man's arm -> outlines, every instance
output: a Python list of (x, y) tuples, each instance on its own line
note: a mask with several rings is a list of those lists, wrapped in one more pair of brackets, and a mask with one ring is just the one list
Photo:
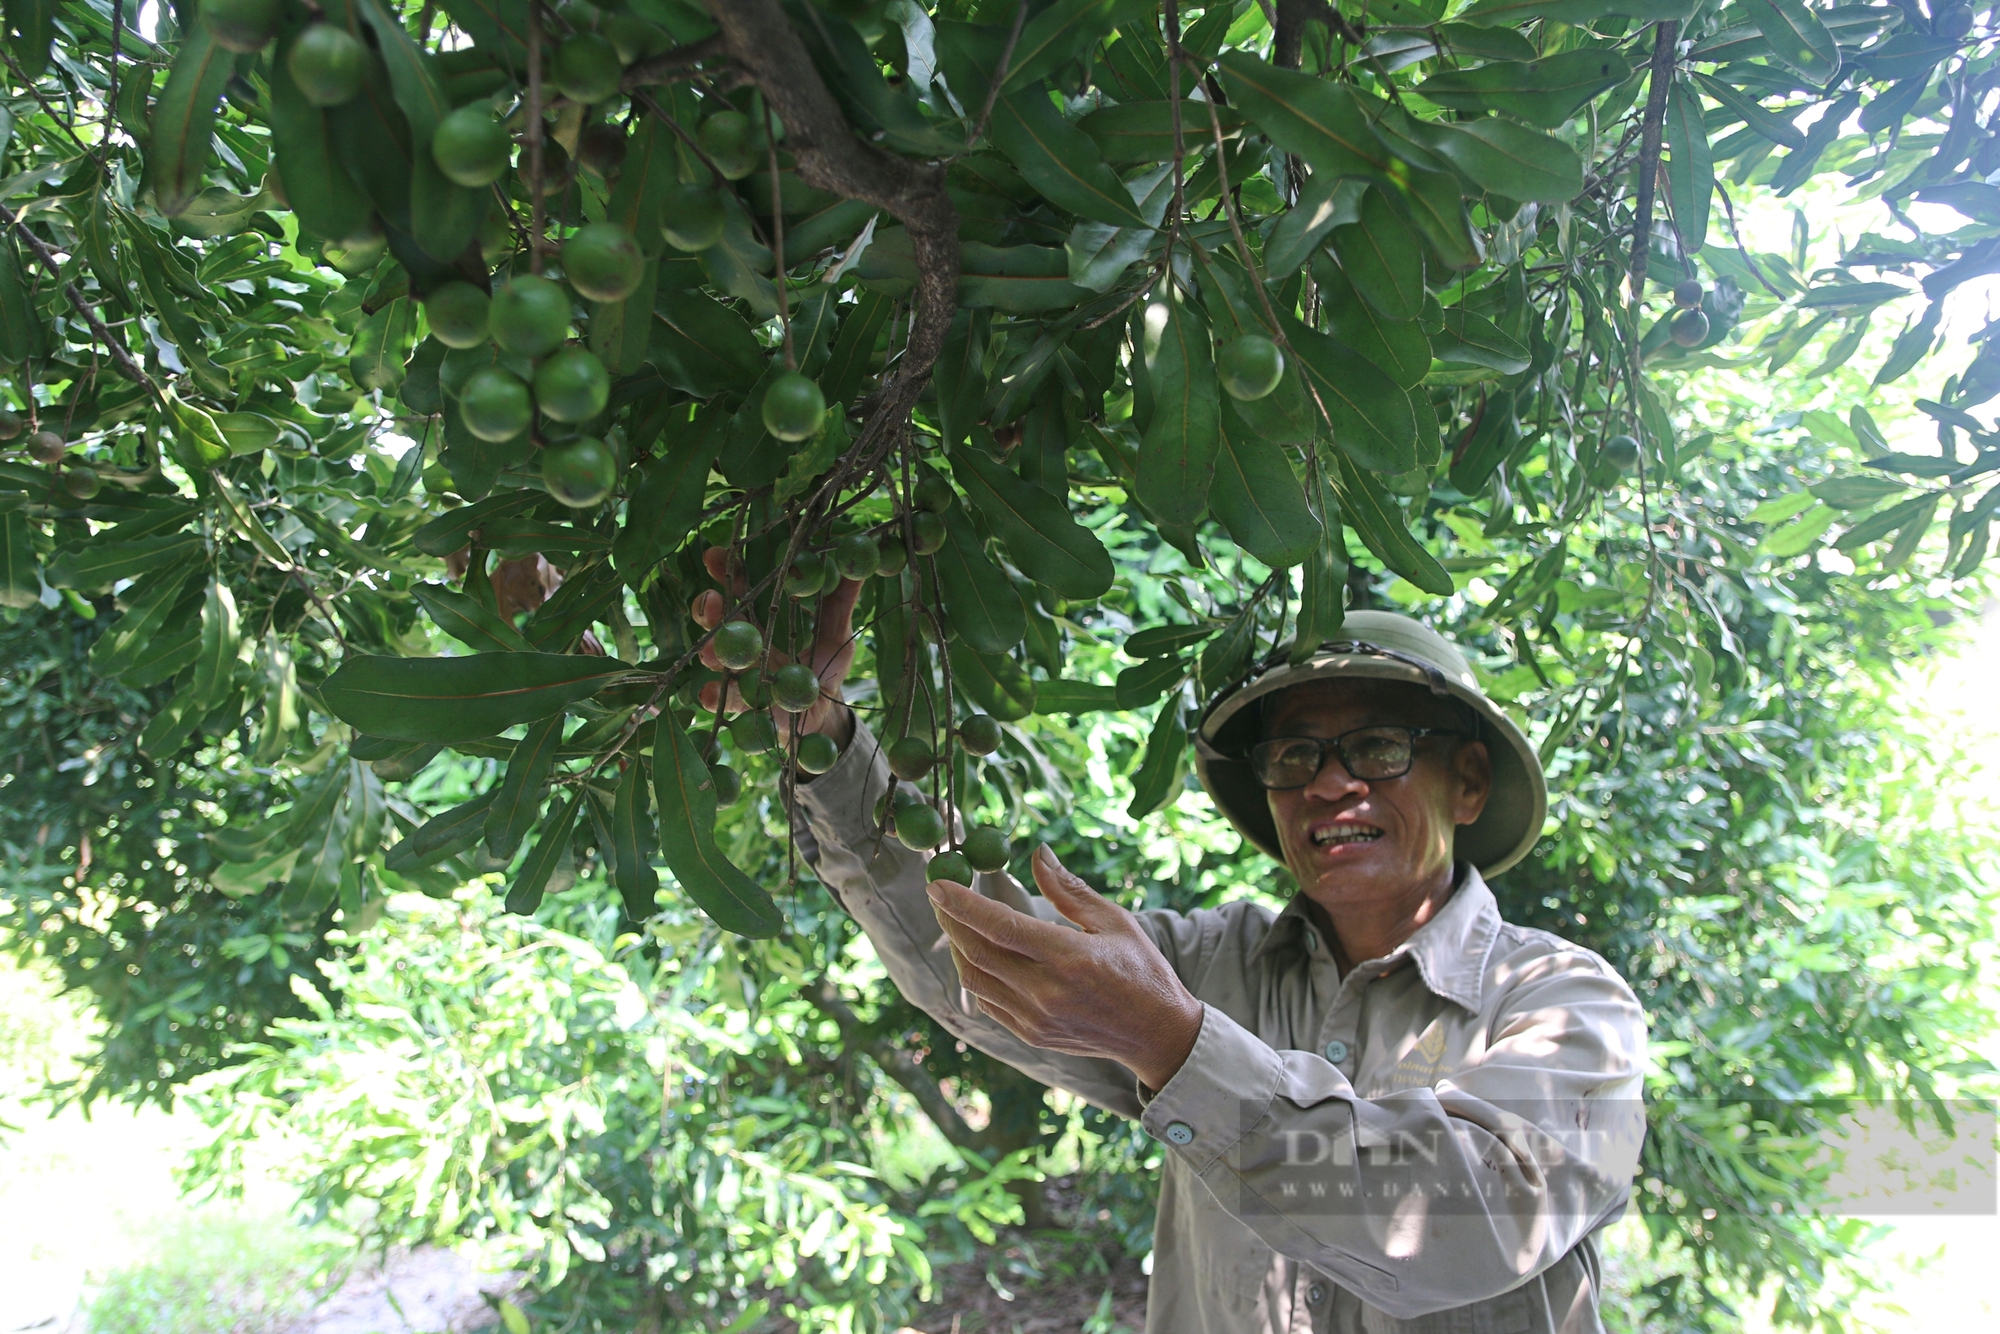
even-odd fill
[[(925, 857), (878, 833), (873, 811), (892, 781), (879, 745), (866, 727), (850, 723), (852, 730), (833, 769), (799, 785), (800, 802), (819, 850), (815, 870), (867, 934), (902, 995), (964, 1041), (1042, 1082), (1069, 1091), (1106, 1110), (1136, 1118), (1142, 1110), (1132, 1072), (1114, 1060), (1066, 1055), (1029, 1045), (967, 998), (926, 889)], [(844, 719), (834, 718), (822, 729), (840, 741)], [(1018, 915), (1016, 907), (997, 909)]]

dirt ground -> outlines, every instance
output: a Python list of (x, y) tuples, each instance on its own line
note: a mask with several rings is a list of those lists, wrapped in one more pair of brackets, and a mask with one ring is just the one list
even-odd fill
[[(940, 1275), (940, 1297), (900, 1334), (1075, 1334), (1094, 1318), (1110, 1317), (1093, 1329), (1136, 1334), (1144, 1328), (1148, 1281), (1137, 1262), (1122, 1257), (1106, 1265), (1106, 1271), (1051, 1278), (1036, 1286), (1012, 1291), (988, 1278), (989, 1266), (981, 1261), (953, 1266)], [(1103, 1306), (1107, 1292), (1111, 1298), (1108, 1314)], [(1008, 1259), (1005, 1249), (995, 1258)]]

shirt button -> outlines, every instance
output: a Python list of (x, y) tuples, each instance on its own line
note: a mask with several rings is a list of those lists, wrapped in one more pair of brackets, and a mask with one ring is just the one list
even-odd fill
[(1166, 1129), (1166, 1139), (1171, 1143), (1177, 1145), (1188, 1145), (1195, 1136), (1192, 1128), (1184, 1122), (1172, 1122)]
[(1315, 932), (1309, 930), (1305, 933), (1304, 941), (1305, 948), (1308, 954), (1317, 954), (1319, 947), (1318, 937)]
[(1307, 1295), (1307, 1301), (1309, 1305), (1316, 1306), (1324, 1302), (1327, 1296), (1327, 1291), (1324, 1285), (1315, 1283), (1308, 1288)]
[(1331, 1063), (1338, 1064), (1346, 1060), (1349, 1054), (1349, 1045), (1342, 1040), (1334, 1039), (1327, 1044), (1324, 1050), (1326, 1059)]

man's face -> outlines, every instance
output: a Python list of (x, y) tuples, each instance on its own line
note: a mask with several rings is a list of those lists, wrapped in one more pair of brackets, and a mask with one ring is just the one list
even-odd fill
[[(1419, 739), (1410, 771), (1401, 777), (1370, 782), (1350, 776), (1336, 753), (1330, 753), (1315, 779), (1303, 788), (1267, 793), (1286, 862), (1305, 892), (1327, 910), (1394, 903), (1427, 894), (1449, 879), (1455, 827), (1477, 820), (1491, 788), (1490, 762), (1484, 744), (1449, 736)], [(1382, 725), (1465, 729), (1462, 709), (1412, 684), (1364, 680), (1314, 682), (1281, 693), (1267, 708), (1263, 736), (1332, 739), (1357, 728)]]

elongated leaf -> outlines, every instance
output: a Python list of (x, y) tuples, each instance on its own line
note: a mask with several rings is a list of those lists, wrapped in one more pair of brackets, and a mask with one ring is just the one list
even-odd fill
[(1367, 183), (1315, 173), (1301, 194), (1296, 204), (1283, 215), (1264, 248), (1263, 263), (1268, 281), (1280, 281), (1306, 263), (1323, 240), (1337, 227), (1358, 222)]
[(474, 532), (483, 532), (485, 523), (519, 514), (538, 505), (547, 498), (544, 492), (516, 489), (450, 511), (426, 522), (416, 530), (411, 539), (417, 550), (429, 555), (443, 557), (463, 548), (472, 541)]
[(1030, 183), (1054, 206), (1075, 215), (1118, 226), (1144, 227), (1148, 225), (1117, 175), (1103, 161), (1092, 139), (1059, 112), (1039, 85), (1001, 96), (995, 104), (991, 128), (992, 140)]
[(1423, 249), (1413, 231), (1380, 189), (1370, 188), (1361, 202), (1357, 221), (1333, 228), (1330, 242), (1351, 285), (1383, 318), (1394, 321), (1414, 320), (1422, 311), (1425, 297)]
[(757, 939), (776, 935), (784, 926), (784, 917), (769, 895), (720, 853), (713, 838), (716, 804), (713, 775), (672, 710), (662, 710), (655, 725), (652, 753), (662, 857), (684, 891), (720, 928)]
[(487, 849), (495, 858), (511, 859), (541, 809), (544, 792), (557, 751), (563, 740), (564, 715), (560, 711), (533, 726), (514, 746), (501, 783), (497, 786), (484, 823), (484, 836)]
[[(1173, 150), (1173, 104), (1163, 100), (1130, 102), (1105, 106), (1078, 120), (1078, 127), (1093, 140), (1108, 163), (1156, 163), (1171, 157)], [(1183, 142), (1191, 152), (1213, 145), (1213, 130), (1209, 113), (1211, 103), (1184, 99), (1181, 112)], [(1226, 139), (1236, 137), (1244, 126), (1244, 115), (1233, 107), (1215, 106), (1215, 112)]]
[(1460, 307), (1451, 307), (1444, 311), (1443, 325), (1432, 341), (1434, 356), (1448, 363), (1487, 366), (1509, 376), (1527, 370), (1531, 359), (1529, 350), (1499, 329), (1490, 320)]
[[(1795, 149), (1804, 145), (1805, 135), (1794, 126), (1790, 119), (1767, 110), (1753, 97), (1718, 79), (1696, 72), (1691, 76), (1701, 91), (1743, 119), (1750, 128), (1760, 135), (1784, 147)], [(1864, 129), (1875, 131), (1887, 129), (1888, 125), (1872, 126), (1866, 124), (1867, 115), (1864, 111)], [(1917, 81), (1917, 93), (1921, 94), (1924, 81)]]
[(160, 212), (171, 218), (184, 210), (203, 189), (203, 178), (211, 157), (211, 137), (223, 89), (234, 70), (235, 56), (216, 43), (207, 24), (194, 23), (183, 37), (166, 84), (155, 104), (146, 154), (144, 188), (149, 189)]
[(1369, 119), (1349, 87), (1273, 66), (1241, 50), (1223, 53), (1218, 62), (1230, 97), (1277, 146), (1304, 159), (1317, 175), (1332, 179), (1353, 176), (1386, 179), (1392, 157), (1370, 125)]
[(981, 708), (1000, 721), (1016, 721), (1037, 710), (1038, 686), (1017, 660), (1005, 654), (982, 654), (961, 640), (949, 644), (948, 655), (952, 667), (954, 686)]
[(1669, 189), (1673, 217), (1684, 253), (1698, 252), (1705, 244), (1714, 180), (1709, 142), (1698, 97), (1683, 82), (1676, 80), (1670, 92), (1665, 121), (1666, 140), (1671, 154), (1668, 165)]
[(955, 506), (945, 514), (947, 541), (934, 557), (940, 596), (949, 622), (959, 638), (980, 653), (1003, 654), (1021, 642), (1026, 633), (1025, 614), (1013, 585), (982, 549), (978, 537), (961, 507)]
[(739, 314), (699, 291), (664, 291), (658, 299), (648, 358), (667, 382), (699, 398), (709, 398), (726, 391), (747, 392), (767, 371), (765, 352)]
[(1820, 18), (1803, 0), (1743, 0), (1743, 11), (1756, 23), (1771, 51), (1779, 61), (1814, 83), (1826, 83), (1840, 70), (1841, 56), (1834, 38)]
[[(193, 568), (192, 562), (177, 562), (143, 577), (125, 592), (126, 612), (104, 632), (90, 650), (89, 661), (93, 671), (105, 676), (118, 676), (137, 663), (155, 634), (179, 600)], [(25, 590), (31, 597), (37, 590), (30, 550), (25, 568)], [(19, 517), (9, 513), (8, 519)]]
[(365, 767), (353, 762), (333, 766), (299, 804), (291, 836), (301, 849), (281, 902), (282, 911), (293, 920), (314, 920), (332, 904), (353, 861), (347, 846), (354, 818), (350, 805), (353, 771)]
[(1334, 338), (1285, 316), (1286, 341), (1296, 355), (1326, 419), (1334, 444), (1363, 468), (1391, 475), (1406, 472), (1417, 465), (1416, 423), (1406, 391), (1380, 370)]
[(43, 353), (42, 322), (33, 305), (31, 291), (15, 236), (10, 232), (0, 239), (0, 362), (16, 365)]
[(612, 819), (610, 856), (613, 881), (625, 904), (627, 916), (641, 922), (657, 911), (655, 896), (660, 882), (651, 860), (658, 843), (651, 816), (651, 801), (644, 758), (634, 753), (627, 760), (616, 791)]
[(1320, 526), (1308, 508), (1303, 491), (1282, 448), (1255, 433), (1225, 403), (1221, 415), (1221, 444), (1209, 503), (1216, 516), (1243, 549), (1274, 570), (1300, 564), (1313, 550), (1320, 540)]
[[(1148, 706), (1159, 699), (1169, 690), (1187, 679), (1191, 669), (1188, 660), (1173, 654), (1150, 658), (1135, 666), (1123, 669), (1116, 678), (1113, 689), (1113, 699), (1118, 710), (1129, 711)], [(1213, 635), (1215, 628), (1209, 627), (1207, 638)]]
[(61, 550), (48, 562), (47, 577), (52, 586), (87, 593), (105, 589), (117, 581), (171, 567), (194, 558), (201, 548), (201, 537), (192, 533), (174, 533), (122, 541), (96, 538), (78, 547)]
[(1219, 442), (1219, 396), (1214, 367), (1214, 355), (1207, 327), (1196, 308), (1170, 297), (1153, 301), (1145, 307), (1143, 357), (1152, 411), (1141, 438), (1136, 491), (1141, 502), (1168, 523), (1192, 523), (1205, 509)]
[(1921, 515), (1927, 520), (1935, 510), (1940, 498), (1937, 492), (1926, 492), (1909, 498), (1866, 517), (1855, 523), (1834, 542), (1834, 549), (1841, 551), (1850, 551), (1898, 532)]
[(368, 224), (372, 205), (339, 159), (325, 113), (306, 98), (289, 73), (288, 56), (297, 31), (282, 37), (268, 68), (271, 106), (271, 132), (275, 165), (293, 211), (306, 233), (336, 242), (361, 234)]
[(1823, 535), (1839, 517), (1839, 511), (1824, 505), (1815, 505), (1795, 520), (1766, 534), (1756, 549), (1758, 556), (1781, 559), (1795, 557), (1816, 546)]
[(1164, 703), (1151, 730), (1140, 766), (1133, 779), (1133, 796), (1126, 809), (1129, 818), (1142, 819), (1166, 804), (1180, 787), (1188, 738), (1181, 714), (1181, 702), (1177, 693)]
[(508, 912), (523, 915), (531, 914), (538, 909), (552, 877), (568, 847), (580, 803), (584, 796), (584, 788), (578, 787), (547, 820), (509, 888), (504, 905)]
[(1368, 471), (1340, 458), (1333, 464), (1329, 476), (1339, 501), (1342, 515), (1372, 553), (1390, 569), (1423, 591), (1443, 597), (1456, 592), (1451, 576), (1409, 531), (1396, 501)]
[(952, 475), (1023, 572), (1063, 597), (1080, 600), (1098, 597), (1110, 587), (1115, 574), (1110, 556), (1096, 535), (1076, 522), (1064, 503), (1042, 488), (1030, 484), (979, 450), (957, 450), (952, 456)]
[(895, 302), (877, 293), (863, 292), (853, 306), (847, 307), (827, 362), (820, 375), (820, 384), (829, 403), (853, 402), (869, 376), (868, 361), (887, 323)]
[(475, 652), (504, 651), (531, 651), (531, 646), (515, 627), (492, 610), (468, 595), (439, 585), (417, 584), (410, 590), (439, 629), (459, 640)]
[(1665, 20), (1684, 21), (1701, 7), (1701, 0), (1477, 0), (1456, 16), (1458, 22), (1482, 27), (1513, 26), (1538, 18), (1581, 26), (1597, 21), (1610, 14), (1623, 15), (1635, 25)]
[(1057, 0), (1025, 24), (1013, 50), (1003, 82), (1003, 91), (1014, 92), (1042, 79), (1117, 26), (1122, 0)]
[[(0, 606), (17, 609), (35, 605), (40, 593), (31, 523), (18, 508), (0, 509)], [(134, 625), (132, 635), (124, 642), (142, 646), (152, 627)], [(100, 639), (100, 644), (110, 639), (134, 614), (129, 609), (118, 625)], [(160, 609), (159, 615), (164, 616), (170, 597)], [(92, 663), (96, 666), (96, 646), (93, 646)], [(178, 592), (178, 582), (172, 591)]]
[(937, 392), (937, 419), (945, 452), (950, 452), (968, 438), (986, 395), (985, 357), (990, 316), (960, 308), (955, 314), (934, 372)]
[(1288, 660), (1295, 666), (1308, 660), (1322, 644), (1335, 638), (1344, 618), (1344, 590), (1348, 573), (1347, 551), (1339, 506), (1322, 467), (1318, 485), (1320, 517), (1323, 526), (1321, 540), (1301, 570), (1301, 600)]
[(1406, 118), (1428, 148), (1484, 190), (1514, 199), (1562, 203), (1572, 199), (1583, 190), (1583, 164), (1575, 149), (1553, 137), (1505, 119), (1485, 118), (1462, 123), (1430, 122)]
[(1434, 258), (1450, 270), (1476, 269), (1485, 257), (1480, 233), (1472, 227), (1469, 212), (1456, 175), (1446, 170), (1432, 171), (1412, 168), (1393, 184), (1397, 200)]
[(357, 19), (375, 33), (376, 47), (385, 66), (394, 98), (410, 127), (412, 153), (409, 189), (411, 233), (424, 251), (441, 260), (453, 260), (474, 237), (492, 201), (492, 192), (457, 185), (444, 176), (433, 156), (430, 146), (437, 124), (453, 109), (427, 53), (419, 47), (404, 26), (385, 10), (380, 0), (349, 0)]
[(1136, 632), (1119, 647), (1127, 655), (1137, 658), (1148, 658), (1170, 655), (1204, 641), (1216, 632), (1217, 627), (1210, 623), (1160, 625)]
[(1431, 368), (1432, 346), (1418, 319), (1395, 321), (1385, 319), (1373, 305), (1362, 299), (1342, 269), (1324, 256), (1313, 265), (1313, 274), (1320, 287), (1322, 313), (1328, 332), (1365, 358), (1397, 384), (1407, 389), (1421, 383)]
[(397, 849), (408, 848), (401, 859), (413, 869), (431, 865), (474, 847), (483, 840), (486, 814), (497, 794), (495, 789), (434, 816), (414, 831)]
[(434, 741), (446, 744), (483, 739), (517, 724), (537, 721), (589, 696), (631, 668), (617, 660), (560, 654), (508, 652), (449, 658), (409, 659), (362, 655), (350, 657), (321, 687), (322, 698), (335, 715), (367, 734), (412, 741)]
[(206, 711), (222, 702), (225, 692), (232, 687), (241, 635), (240, 623), (234, 597), (227, 585), (216, 579), (210, 579), (201, 615), (200, 647), (189, 692), (195, 707)]
[(643, 464), (627, 510), (625, 524), (614, 543), (613, 556), (619, 572), (635, 577), (677, 549), (690, 533), (700, 515), (710, 470), (727, 437), (728, 419), (724, 414), (710, 409), (690, 425), (679, 428), (664, 454)]
[(1546, 129), (1559, 128), (1599, 93), (1623, 81), (1630, 73), (1629, 61), (1614, 48), (1573, 50), (1532, 62), (1494, 62), (1468, 69), (1443, 71), (1417, 85), (1417, 94), (1444, 107), (1463, 111), (1499, 110)]

